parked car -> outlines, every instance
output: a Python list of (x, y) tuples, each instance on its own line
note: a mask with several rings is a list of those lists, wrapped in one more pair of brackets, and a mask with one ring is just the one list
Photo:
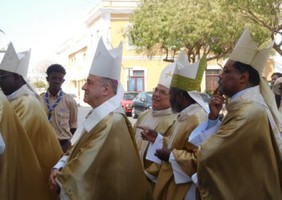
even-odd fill
[(132, 102), (134, 98), (135, 98), (138, 93), (139, 92), (135, 92), (134, 91), (130, 92), (124, 92), (123, 98), (121, 102), (123, 108), (125, 113), (127, 114), (125, 115), (131, 116), (132, 110)]
[(153, 92), (141, 92), (133, 99), (132, 106), (132, 118), (137, 118), (140, 114), (142, 112), (147, 109), (148, 109), (152, 108), (152, 96)]

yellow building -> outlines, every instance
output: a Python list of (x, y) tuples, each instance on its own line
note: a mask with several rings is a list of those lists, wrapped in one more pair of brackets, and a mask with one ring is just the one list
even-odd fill
[(152, 91), (157, 84), (161, 70), (169, 63), (163, 61), (163, 56), (155, 56), (150, 58), (145, 54), (136, 54), (135, 47), (130, 44), (130, 40), (125, 36), (129, 25), (129, 20), (130, 16), (137, 7), (138, 0), (101, 0), (88, 14), (85, 21), (86, 27), (85, 33), (81, 37), (74, 40), (69, 40), (60, 47), (59, 53), (64, 56), (68, 57), (67, 70), (67, 75), (66, 79), (70, 82), (67, 85), (69, 92), (77, 94), (81, 99), (83, 96), (83, 92), (81, 89), (88, 74), (99, 38), (102, 37), (108, 48), (117, 47), (120, 41), (123, 43), (123, 55), (121, 75), (121, 82), (125, 91)]
[[(123, 55), (121, 75), (121, 82), (125, 91), (152, 91), (158, 82), (159, 76), (161, 71), (168, 63), (163, 61), (164, 55), (149, 57), (145, 54), (137, 54), (134, 47), (126, 36), (127, 30), (130, 25), (129, 20), (130, 16), (134, 11), (137, 8), (139, 0), (100, 0), (88, 14), (85, 20), (85, 30), (83, 35), (73, 40), (66, 41), (60, 48), (59, 53), (67, 58), (67, 73), (65, 85), (70, 93), (76, 94), (81, 99), (83, 99), (83, 92), (81, 89), (87, 77), (99, 38), (102, 36), (108, 48), (117, 47), (121, 40), (123, 44)], [(214, 90), (217, 86), (218, 75), (221, 70), (222, 61), (218, 63), (215, 61), (208, 62), (208, 65), (202, 83), (201, 90), (210, 92)], [(272, 72), (273, 62), (266, 71), (266, 77), (268, 81)]]

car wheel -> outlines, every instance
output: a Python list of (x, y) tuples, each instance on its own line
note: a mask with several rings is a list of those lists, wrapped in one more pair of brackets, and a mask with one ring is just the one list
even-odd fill
[(132, 118), (136, 119), (137, 117), (136, 110), (135, 112), (135, 107), (133, 107), (132, 110), (132, 115), (131, 113), (132, 117)]

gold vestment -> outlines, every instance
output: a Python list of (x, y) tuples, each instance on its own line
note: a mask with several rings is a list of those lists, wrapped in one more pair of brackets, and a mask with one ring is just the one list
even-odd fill
[[(193, 104), (181, 112), (179, 117), (176, 121), (171, 129), (172, 133), (169, 134), (169, 138), (163, 138), (166, 140), (168, 139), (167, 143), (169, 148), (172, 149), (172, 152), (177, 162), (181, 167), (184, 172), (191, 177), (197, 170), (197, 162), (196, 157), (197, 147), (193, 145), (188, 142), (188, 138), (192, 131), (202, 122), (207, 119), (208, 115), (201, 106), (197, 104)], [(175, 181), (172, 167), (169, 162), (163, 161), (161, 167), (153, 195), (155, 200), (180, 200), (184, 199), (186, 194), (190, 188), (192, 184), (192, 182), (180, 184), (176, 184)]]
[(32, 145), (21, 123), (17, 117), (13, 109), (8, 101), (2, 92), (0, 92), (0, 131), (2, 135), (5, 142), (6, 147), (4, 152), (2, 156), (3, 163), (0, 172), (0, 200), (49, 200), (49, 187), (43, 184), (43, 174), (38, 161)]
[(258, 102), (254, 93), (252, 97), (244, 98), (239, 98), (239, 100), (229, 103), (227, 107), (228, 112), (223, 120), (219, 129), (215, 134), (211, 136), (209, 140), (200, 147), (198, 158), (198, 172), (199, 188), (202, 199), (212, 199), (216, 200), (227, 199), (282, 199), (282, 164), (279, 151), (271, 129), (267, 113), (267, 107)]
[(149, 142), (142, 139), (141, 134), (142, 129), (135, 128), (138, 126), (144, 126), (148, 128), (150, 128), (156, 131), (164, 136), (168, 136), (167, 134), (175, 121), (177, 115), (172, 113), (171, 109), (164, 109), (166, 110), (161, 110), (155, 111), (151, 110), (147, 110), (141, 113), (136, 122), (134, 126), (134, 131), (137, 145), (139, 152), (140, 157), (145, 173), (148, 176), (149, 182), (152, 187), (153, 190), (154, 188), (154, 181), (150, 179), (156, 179), (158, 175), (160, 167), (160, 165), (159, 164), (146, 159), (147, 151), (148, 150)]
[(83, 199), (87, 200), (98, 199), (113, 200), (118, 199), (122, 200), (127, 199), (141, 200), (146, 199), (152, 199), (152, 193), (144, 175), (133, 136), (131, 123), (129, 121), (123, 114), (113, 112), (104, 117), (90, 132), (84, 131), (79, 140), (73, 147), (67, 163), (58, 174), (57, 178), (68, 198), (72, 200), (76, 200)]

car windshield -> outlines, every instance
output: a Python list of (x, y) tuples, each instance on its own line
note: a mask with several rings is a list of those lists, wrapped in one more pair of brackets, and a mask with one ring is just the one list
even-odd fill
[(133, 100), (136, 95), (137, 94), (131, 93), (125, 93), (124, 96), (124, 100)]
[(151, 98), (153, 94), (153, 92), (147, 92), (147, 93)]

